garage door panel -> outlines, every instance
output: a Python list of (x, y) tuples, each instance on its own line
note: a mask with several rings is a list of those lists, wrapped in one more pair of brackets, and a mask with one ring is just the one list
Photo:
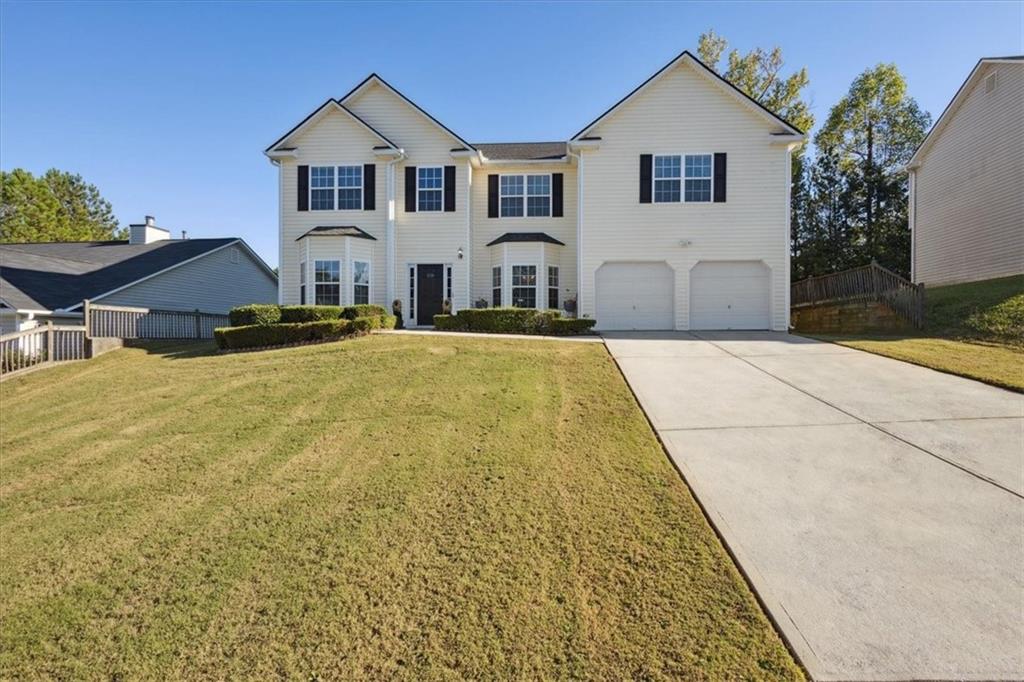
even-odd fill
[(706, 329), (758, 330), (770, 328), (770, 284), (769, 269), (760, 261), (701, 261), (690, 271), (690, 328), (695, 330)]
[(596, 306), (597, 328), (605, 330), (659, 330), (672, 329), (674, 325), (674, 271), (664, 263), (605, 263), (596, 272)]

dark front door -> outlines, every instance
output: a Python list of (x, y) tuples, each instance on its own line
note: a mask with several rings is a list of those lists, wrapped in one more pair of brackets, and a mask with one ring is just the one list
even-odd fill
[(417, 268), (416, 297), (416, 307), (417, 325), (433, 325), (433, 316), (442, 312), (444, 281), (444, 268), (442, 264), (432, 265), (419, 264)]

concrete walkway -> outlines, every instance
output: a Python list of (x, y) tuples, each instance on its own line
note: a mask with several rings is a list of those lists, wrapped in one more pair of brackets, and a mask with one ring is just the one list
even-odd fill
[(1024, 679), (1024, 396), (894, 360), (784, 333), (606, 333), (606, 343), (672, 457), (787, 639), (813, 677), (822, 680), (883, 680)]

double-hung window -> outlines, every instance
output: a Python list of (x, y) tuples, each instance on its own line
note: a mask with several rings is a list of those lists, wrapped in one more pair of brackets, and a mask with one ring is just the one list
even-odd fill
[(512, 265), (512, 306), (522, 308), (536, 308), (537, 300), (536, 294), (537, 288), (537, 267), (533, 265)]
[(353, 261), (353, 303), (357, 305), (362, 304), (369, 304), (370, 300), (370, 266), (369, 262), (361, 261)]
[(310, 166), (310, 210), (362, 210), (363, 185), (362, 166)]
[(304, 261), (300, 263), (299, 275), (300, 293), (299, 299), (300, 305), (306, 305), (306, 262)]
[(492, 268), (492, 307), (500, 307), (502, 304), (502, 269), (499, 265)]
[(315, 305), (340, 305), (340, 262), (336, 260), (315, 260)]
[(420, 167), (416, 170), (418, 175), (417, 186), (417, 211), (442, 211), (444, 183), (443, 176), (443, 166), (435, 167)]
[(663, 155), (654, 157), (654, 178), (653, 199), (655, 203), (690, 202), (711, 202), (712, 196), (713, 154), (699, 154), (697, 155)]
[(555, 266), (548, 266), (548, 300), (547, 307), (550, 309), (558, 309), (559, 305), (558, 301), (559, 295), (559, 268)]
[(500, 217), (547, 217), (551, 215), (551, 174), (538, 174), (536, 175), (501, 175), (499, 184), (500, 192)]
[(685, 155), (685, 173), (684, 202), (710, 202), (712, 198), (712, 171), (713, 157), (710, 153), (702, 155)]

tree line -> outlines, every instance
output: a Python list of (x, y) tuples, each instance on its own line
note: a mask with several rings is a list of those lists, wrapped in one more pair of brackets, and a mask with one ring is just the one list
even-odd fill
[(52, 169), (37, 177), (21, 168), (8, 172), (0, 170), (0, 243), (48, 242), (63, 241), (101, 241), (127, 238), (127, 231), (119, 227), (110, 202), (103, 198), (96, 186), (86, 182), (80, 175)]
[[(908, 181), (904, 167), (926, 135), (932, 119), (907, 93), (906, 81), (894, 64), (879, 64), (862, 72), (833, 107), (813, 139), (813, 149), (806, 143), (794, 152), (791, 203), (791, 275), (793, 281), (863, 265), (874, 260), (904, 276), (909, 276), (910, 250), (907, 197)], [(758, 102), (807, 133), (816, 123), (803, 93), (810, 81), (805, 67), (785, 76), (781, 48), (755, 48), (744, 55), (733, 49), (723, 61), (728, 45), (724, 38), (709, 30), (698, 39), (698, 58)]]

